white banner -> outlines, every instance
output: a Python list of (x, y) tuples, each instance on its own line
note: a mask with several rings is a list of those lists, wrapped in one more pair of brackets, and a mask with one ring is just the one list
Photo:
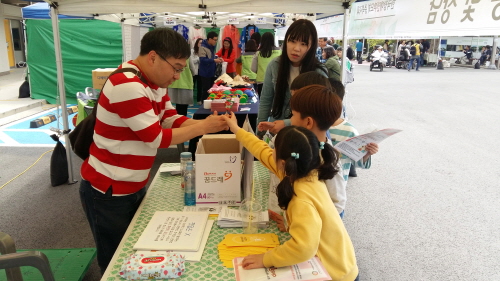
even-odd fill
[(465, 36), (469, 35), (484, 36), (498, 34), (500, 27), (500, 0), (428, 0), (424, 1), (406, 0), (373, 0), (366, 2), (360, 2), (352, 4), (348, 36), (352, 38), (364, 37), (369, 38), (400, 38), (405, 37), (420, 38), (427, 38), (435, 36)]
[(323, 19), (317, 20), (313, 22), (317, 30), (318, 36), (319, 37), (333, 37), (337, 38), (343, 36), (343, 25), (344, 15), (337, 15), (339, 16), (334, 16)]

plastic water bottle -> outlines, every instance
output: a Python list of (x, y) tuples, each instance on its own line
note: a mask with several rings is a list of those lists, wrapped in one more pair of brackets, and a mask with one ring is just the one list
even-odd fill
[(180, 161), (181, 179), (181, 187), (184, 188), (185, 186), (184, 176), (185, 174), (186, 168), (186, 164), (188, 161), (192, 161), (192, 153), (190, 152), (182, 152), (180, 155)]
[(193, 165), (193, 161), (188, 161), (186, 164), (186, 169), (184, 177), (185, 186), (184, 190), (185, 194), (184, 199), (186, 207), (187, 206), (195, 206), (196, 204), (196, 199), (195, 178), (195, 174)]

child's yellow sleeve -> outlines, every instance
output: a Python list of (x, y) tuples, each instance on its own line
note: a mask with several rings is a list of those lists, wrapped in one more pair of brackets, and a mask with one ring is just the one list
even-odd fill
[(282, 172), (278, 171), (277, 168), (276, 163), (273, 158), (273, 149), (270, 148), (267, 143), (259, 139), (253, 134), (246, 131), (240, 128), (236, 134), (237, 140), (241, 142), (244, 147), (247, 148), (250, 153), (255, 157), (267, 168), (275, 174), (281, 179), (283, 178)]

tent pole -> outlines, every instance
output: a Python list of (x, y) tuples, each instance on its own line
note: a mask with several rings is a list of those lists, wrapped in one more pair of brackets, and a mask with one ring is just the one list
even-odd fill
[(490, 66), (489, 64), (488, 69), (492, 69), (496, 70), (498, 68), (495, 66), (495, 62), (497, 46), (496, 40), (498, 37), (496, 34), (493, 38), (493, 45), (491, 53), (492, 54), (490, 60)]
[(70, 143), (68, 135), (69, 131), (68, 116), (65, 91), (61, 50), (59, 27), (57, 6), (53, 3), (50, 3), (51, 8), (50, 10), (52, 23), (54, 42), (55, 56), (56, 60), (57, 72), (58, 90), (60, 99), (64, 131), (62, 133), (64, 137), (65, 142), (66, 154), (68, 165), (68, 176), (69, 174), (68, 183), (70, 184), (75, 183), (73, 172), (72, 153), (70, 147)]
[(343, 2), (342, 4), (344, 8), (344, 12), (343, 33), (343, 38), (342, 51), (341, 66), (341, 77), (340, 77), (342, 84), (346, 85), (345, 84), (345, 78), (344, 71), (347, 57), (346, 56), (347, 52), (347, 48), (348, 42), (347, 35), (349, 16), (349, 10), (350, 2)]

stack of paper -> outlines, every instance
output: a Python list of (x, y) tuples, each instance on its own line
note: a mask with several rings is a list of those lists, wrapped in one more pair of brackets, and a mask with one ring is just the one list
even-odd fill
[(225, 267), (229, 268), (233, 268), (233, 259), (237, 257), (243, 257), (254, 254), (262, 254), (275, 247), (279, 246), (279, 239), (277, 235), (273, 233), (268, 233), (264, 234), (227, 234), (224, 239), (218, 246), (219, 257)]
[(221, 211), (221, 210), (223, 207), (223, 205), (197, 205), (195, 206), (184, 206), (184, 212), (207, 212), (209, 213), (209, 217), (217, 217)]
[[(231, 209), (226, 206), (223, 206), (219, 214), (218, 218), (217, 225), (222, 228), (238, 227), (242, 227), (242, 220), (241, 215), (239, 209)], [(269, 215), (267, 210), (264, 210), (257, 219), (259, 228), (266, 228), (269, 223)]]
[(177, 212), (159, 211), (155, 213), (133, 248), (135, 250), (163, 250), (186, 251), (191, 251), (195, 252), (199, 250), (206, 228), (209, 212)]

